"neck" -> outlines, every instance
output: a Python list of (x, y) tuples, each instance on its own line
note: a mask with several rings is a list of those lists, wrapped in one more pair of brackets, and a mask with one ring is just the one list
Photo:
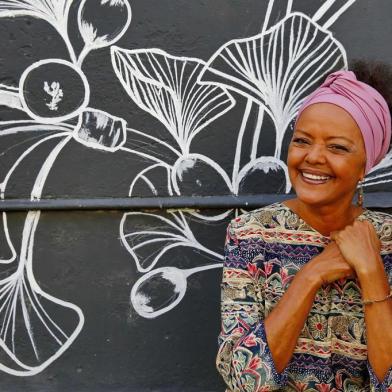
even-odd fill
[(341, 202), (337, 205), (324, 205), (326, 206), (310, 205), (302, 202), (298, 199), (294, 199), (284, 202), (287, 206), (300, 216), (303, 220), (320, 233), (326, 236), (329, 236), (331, 232), (341, 230), (346, 226), (352, 223), (362, 212), (363, 208), (356, 206), (351, 203), (351, 200), (345, 203)]

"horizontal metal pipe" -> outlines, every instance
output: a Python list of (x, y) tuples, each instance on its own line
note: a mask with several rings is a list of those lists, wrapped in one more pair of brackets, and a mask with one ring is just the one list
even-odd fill
[[(27, 199), (8, 199), (0, 201), (0, 211), (52, 210), (109, 210), (170, 209), (190, 208), (197, 209), (217, 209), (240, 208), (248, 209), (261, 207), (276, 202), (295, 197), (291, 194), (261, 194), (255, 195), (234, 196), (230, 195), (216, 196), (183, 196), (161, 197), (137, 198), (83, 198), (79, 199), (73, 198), (69, 198), (43, 199), (38, 201), (34, 201)], [(365, 206), (377, 208), (392, 208), (392, 193), (386, 192), (365, 193)]]

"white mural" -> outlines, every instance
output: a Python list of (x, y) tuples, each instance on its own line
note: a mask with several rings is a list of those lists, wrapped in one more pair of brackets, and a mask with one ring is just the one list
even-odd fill
[[(336, 4), (335, 0), (326, 0), (313, 16), (294, 11), (294, 0), (282, 2), (269, 0), (261, 32), (251, 37), (240, 37), (221, 46), (210, 59), (173, 56), (160, 48), (131, 49), (113, 45), (127, 32), (132, 16), (129, 0), (82, 0), (78, 6), (77, 23), (83, 43), (81, 51), (77, 53), (68, 35), (69, 16), (72, 0), (0, 0), (0, 18), (25, 16), (42, 19), (52, 25), (65, 44), (69, 59), (46, 59), (31, 64), (21, 75), (18, 86), (0, 84), (0, 105), (25, 112), (31, 120), (0, 121), (0, 138), (20, 134), (36, 138), (33, 144), (24, 150), (7, 169), (6, 175), (0, 179), (0, 198), (5, 199), (8, 183), (15, 171), (30, 154), (43, 144), (56, 143), (40, 167), (30, 194), (31, 201), (40, 200), (49, 174), (56, 160), (70, 140), (75, 140), (87, 147), (113, 153), (121, 151), (141, 157), (151, 163), (133, 177), (130, 183), (128, 197), (134, 196), (136, 187), (143, 183), (152, 195), (160, 196), (152, 175), (157, 170), (164, 174), (167, 196), (183, 196), (184, 177), (195, 172), (195, 183), (200, 184), (197, 172), (205, 171), (220, 179), (227, 194), (240, 195), (242, 184), (250, 174), (280, 172), (285, 180), (283, 188), (287, 194), (291, 189), (286, 164), (281, 160), (284, 137), (304, 97), (331, 71), (348, 66), (345, 49), (333, 36), (330, 30), (341, 14), (354, 4), (355, 0)], [(34, 261), (34, 237), (40, 218), (40, 211), (31, 211), (26, 214), (20, 248), (16, 247), (9, 230), (6, 212), (2, 212), (2, 231), (8, 248), (0, 250), (0, 262), (14, 267), (13, 272), (0, 281), (0, 345), (10, 360), (0, 364), (0, 369), (14, 376), (29, 376), (41, 372), (64, 353), (82, 330), (84, 319), (83, 311), (76, 305), (44, 292), (34, 277), (32, 265)], [(192, 231), (191, 222), (196, 219), (206, 223), (223, 222), (239, 212), (231, 209), (216, 215), (209, 215), (190, 210), (167, 211), (166, 215), (143, 212), (128, 212), (123, 215), (119, 227), (121, 241), (140, 276), (131, 289), (130, 300), (135, 311), (143, 318), (155, 318), (171, 310), (180, 303), (186, 292), (188, 276), (222, 266), (223, 255), (205, 247)], [(162, 123), (169, 137), (161, 139), (144, 130), (131, 129), (124, 119), (97, 108), (90, 107), (90, 84), (82, 68), (89, 52), (110, 46), (113, 71), (113, 83), (119, 83), (136, 106)], [(216, 156), (206, 155), (192, 148), (196, 134), (210, 131), (212, 124), (244, 100), (242, 120), (236, 134), (236, 143), (231, 173), (220, 165)], [(185, 269), (175, 265), (168, 266), (172, 249), (181, 247), (193, 249), (206, 257), (204, 264)], [(390, 153), (366, 178), (365, 186), (392, 181), (392, 158)], [(139, 137), (156, 144), (176, 158), (172, 160), (164, 154), (148, 153), (125, 145), (126, 140)], [(267, 116), (272, 123), (275, 134), (275, 148), (270, 155), (259, 155), (259, 147), (263, 140), (264, 124)], [(161, 302), (151, 304), (152, 281), (166, 283), (171, 288)], [(257, 120), (251, 136), (251, 146), (244, 146), (244, 133), (250, 126), (250, 113), (257, 111)], [(284, 11), (280, 21), (270, 22), (271, 14), (276, 7)], [(76, 87), (71, 90), (58, 76), (68, 74)], [(109, 14), (116, 17), (117, 25), (104, 23)], [(242, 161), (244, 147), (250, 151), (247, 162)], [(61, 325), (64, 316), (74, 322)], [(143, 222), (143, 228), (136, 228), (135, 221)], [(30, 348), (31, 356), (26, 355), (26, 346)]]

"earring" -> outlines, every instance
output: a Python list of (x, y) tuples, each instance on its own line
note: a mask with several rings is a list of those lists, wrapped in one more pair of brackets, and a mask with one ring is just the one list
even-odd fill
[(363, 182), (361, 179), (358, 183), (358, 193), (357, 206), (359, 207), (363, 207), (364, 197)]

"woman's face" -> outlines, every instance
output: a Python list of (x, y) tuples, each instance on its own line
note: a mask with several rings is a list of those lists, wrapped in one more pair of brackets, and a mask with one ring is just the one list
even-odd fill
[(298, 119), (288, 151), (288, 166), (290, 179), (298, 197), (302, 202), (314, 206), (322, 206), (345, 202), (351, 203), (358, 181), (364, 178), (366, 159), (365, 147), (360, 129), (352, 117), (344, 109), (329, 103), (318, 103), (309, 106), (303, 111)]

